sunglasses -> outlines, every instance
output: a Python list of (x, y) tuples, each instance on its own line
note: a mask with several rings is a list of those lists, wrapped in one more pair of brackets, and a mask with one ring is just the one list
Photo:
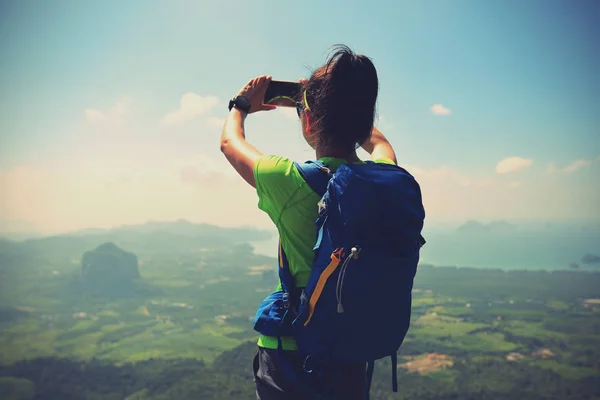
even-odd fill
[(295, 105), (298, 116), (300, 119), (302, 112), (305, 110), (309, 110), (310, 112), (310, 109), (308, 105), (306, 91), (304, 91), (303, 94), (303, 102), (295, 102)]

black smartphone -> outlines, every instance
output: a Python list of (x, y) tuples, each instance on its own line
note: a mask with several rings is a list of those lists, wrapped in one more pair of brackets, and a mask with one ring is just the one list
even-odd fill
[(264, 99), (263, 104), (267, 104), (286, 107), (295, 107), (295, 105), (301, 90), (301, 84), (297, 82), (287, 81), (278, 81), (272, 80), (269, 84)]

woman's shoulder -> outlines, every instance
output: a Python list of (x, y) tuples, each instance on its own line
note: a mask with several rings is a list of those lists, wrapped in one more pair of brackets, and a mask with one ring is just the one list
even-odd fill
[(269, 155), (264, 155), (259, 158), (255, 165), (254, 171), (255, 175), (279, 175), (283, 176), (288, 175), (295, 169), (294, 161), (286, 157), (271, 154)]
[(396, 165), (396, 163), (392, 160), (388, 158), (382, 157), (372, 160), (376, 163), (392, 165)]
[(264, 155), (259, 158), (254, 167), (254, 176), (257, 183), (257, 188), (260, 186), (288, 186), (294, 188), (303, 183), (303, 179), (298, 171), (294, 160), (283, 156), (275, 155)]
[(281, 213), (284, 207), (294, 198), (306, 198), (306, 192), (311, 190), (306, 185), (293, 160), (282, 156), (272, 155), (260, 156), (260, 158), (255, 165), (254, 174), (256, 185), (256, 189), (259, 199), (259, 208), (269, 214), (274, 221), (279, 221), (281, 217)]

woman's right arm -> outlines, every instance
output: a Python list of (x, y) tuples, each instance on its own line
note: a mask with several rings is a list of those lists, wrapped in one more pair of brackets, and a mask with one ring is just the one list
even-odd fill
[(371, 159), (374, 160), (383, 158), (387, 158), (397, 164), (397, 161), (395, 153), (390, 143), (380, 131), (375, 127), (373, 127), (372, 133), (369, 139), (361, 145), (364, 150), (371, 155)]

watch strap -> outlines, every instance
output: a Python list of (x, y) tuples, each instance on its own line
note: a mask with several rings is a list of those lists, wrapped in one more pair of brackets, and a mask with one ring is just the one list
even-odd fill
[[(236, 96), (236, 97), (230, 100), (229, 103), (228, 107), (230, 111), (234, 107), (242, 111), (249, 112), (250, 108), (250, 103), (247, 97), (245, 96)], [(240, 104), (239, 99), (243, 97), (245, 99), (246, 103), (247, 106), (245, 107)]]

